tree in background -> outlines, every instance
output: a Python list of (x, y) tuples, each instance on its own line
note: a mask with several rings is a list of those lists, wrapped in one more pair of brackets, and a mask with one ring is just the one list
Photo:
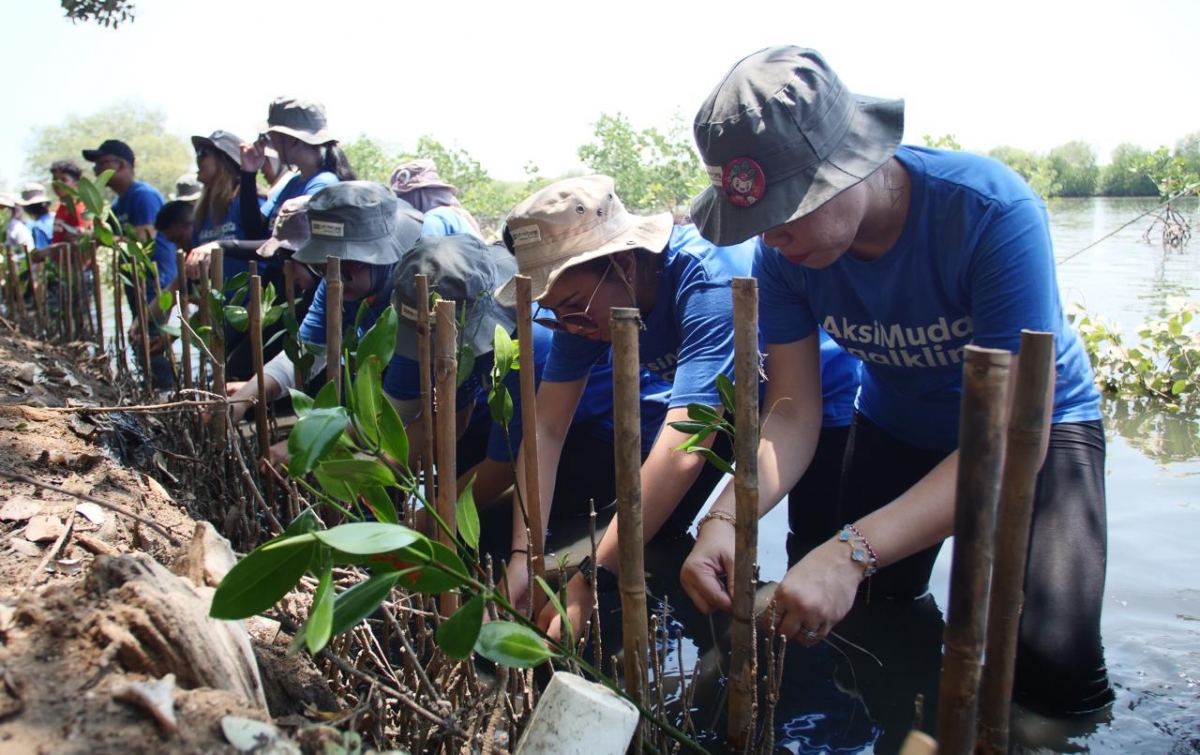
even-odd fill
[(381, 183), (387, 185), (392, 171), (402, 160), (402, 151), (388, 144), (377, 140), (361, 133), (356, 139), (340, 144), (359, 179)]
[(1173, 154), (1164, 146), (1144, 158), (1141, 164), (1142, 171), (1153, 179), (1164, 202), (1155, 219), (1143, 236), (1149, 242), (1157, 228), (1161, 233), (1161, 242), (1164, 247), (1183, 247), (1189, 242), (1191, 234), (1190, 222), (1172, 205), (1177, 199), (1200, 194), (1200, 175), (1190, 167), (1187, 159), (1179, 154)]
[(30, 147), (23, 167), (27, 178), (49, 184), (49, 166), (58, 159), (72, 159), (90, 171), (82, 157), (82, 150), (95, 148), (106, 139), (113, 138), (125, 141), (133, 149), (136, 159), (136, 178), (150, 183), (168, 194), (181, 174), (195, 170), (195, 155), (190, 143), (182, 137), (166, 131), (166, 117), (162, 110), (125, 101), (85, 116), (69, 116), (61, 125), (33, 128)]
[(1057, 174), (1049, 159), (1032, 152), (1009, 146), (998, 146), (989, 151), (986, 155), (999, 160), (1024, 178), (1031, 188), (1045, 200), (1057, 196), (1062, 187), (1058, 180)]
[(1175, 156), (1181, 159), (1186, 170), (1196, 174), (1200, 174), (1200, 130), (1188, 134), (1176, 141), (1175, 150)]
[(928, 134), (922, 136), (923, 143), (927, 147), (955, 151), (962, 151), (962, 147), (958, 142), (954, 134), (947, 134), (936, 138)]
[(613, 177), (619, 194), (628, 208), (635, 211), (686, 213), (692, 197), (708, 185), (708, 179), (693, 146), (690, 128), (677, 113), (665, 132), (654, 128), (636, 131), (624, 115), (618, 113), (614, 115), (602, 114), (593, 127), (595, 141), (580, 147), (577, 152), (581, 160), (591, 171)]
[(99, 25), (115, 29), (123, 22), (132, 22), (134, 18), (134, 5), (132, 0), (59, 0), (67, 18), (74, 22), (94, 22)]
[(1063, 197), (1088, 197), (1095, 196), (1099, 174), (1095, 150), (1083, 140), (1075, 140), (1051, 149), (1048, 158), (1049, 165), (1053, 170), (1060, 188), (1056, 195)]
[(1122, 143), (1113, 150), (1110, 163), (1101, 169), (1097, 189), (1098, 194), (1102, 196), (1157, 196), (1158, 190), (1153, 179), (1143, 171), (1143, 164), (1150, 153), (1140, 146), (1130, 143)]

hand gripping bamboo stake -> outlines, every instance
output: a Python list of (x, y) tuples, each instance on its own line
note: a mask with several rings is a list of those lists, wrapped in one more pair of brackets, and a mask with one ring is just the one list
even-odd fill
[(340, 259), (331, 255), (327, 257), (326, 274), (326, 372), (327, 380), (335, 385), (338, 396), (342, 394), (342, 334), (343, 284), (340, 271)]
[(757, 658), (754, 628), (754, 612), (758, 533), (758, 481), (757, 454), (759, 442), (759, 418), (758, 389), (759, 363), (757, 286), (754, 278), (733, 278), (736, 407), (735, 426), (735, 478), (736, 512), (733, 598), (730, 634), (731, 652), (727, 736), (737, 753), (746, 751), (755, 733), (754, 711), (756, 698)]
[[(638, 705), (648, 705), (648, 614), (645, 582), (641, 478), (640, 366), (639, 353), (640, 311), (635, 308), (612, 308), (610, 324), (613, 342), (614, 428), (619, 564), (618, 576), (621, 600), (624, 658), (623, 674), (626, 691)], [(639, 726), (631, 751), (640, 752), (643, 727)]]
[(979, 742), (976, 751), (982, 755), (1005, 755), (1009, 750), (1009, 725), (1014, 668), (1033, 504), (1051, 395), (1054, 354), (1054, 334), (1023, 331), (1013, 403), (1009, 421), (1007, 445), (996, 528), (996, 550), (988, 618), (986, 649), (980, 696)]
[[(457, 373), (457, 331), (455, 302), (451, 300), (439, 300), (436, 305), (434, 327), (436, 343), (434, 353), (434, 371), (439, 408), (437, 420), (437, 472), (438, 480), (436, 502), (437, 510), (448, 531), (439, 531), (439, 541), (454, 550), (457, 525), (455, 506), (457, 501), (456, 439), (454, 402)], [(440, 595), (439, 606), (442, 615), (449, 616), (455, 612), (459, 605), (457, 593), (449, 592)]]
[[(250, 276), (248, 331), (251, 340), (252, 364), (257, 380), (258, 389), (255, 410), (260, 458), (260, 464), (270, 465), (270, 442), (264, 369), (262, 318), (262, 288), (260, 275)], [(268, 507), (274, 504), (274, 484), (273, 475), (264, 471), (264, 499)]]
[(414, 275), (418, 301), (422, 303), (418, 308), (416, 331), (418, 339), (418, 361), (420, 374), (421, 426), (423, 438), (423, 447), (420, 452), (424, 474), (425, 499), (431, 502), (436, 500), (434, 477), (434, 453), (435, 435), (430, 318), (428, 283), (426, 275)]
[[(193, 388), (193, 371), (190, 335), (186, 330), (182, 328), (181, 337), (182, 381), (185, 390)], [(187, 319), (188, 304), (186, 296), (187, 284), (186, 276), (181, 272), (177, 276), (173, 286), (176, 293), (176, 303), (179, 310), (179, 316), (182, 321)], [(182, 251), (177, 251), (177, 271), (183, 271), (185, 267), (186, 254)]]
[(943, 755), (969, 755), (973, 750), (977, 716), (977, 701), (986, 623), (989, 583), (994, 550), (995, 518), (1004, 454), (1007, 385), (1011, 356), (1008, 352), (967, 345), (964, 351), (964, 373), (960, 423), (953, 552), (948, 612), (944, 640), (945, 650), (940, 684), (937, 741)]
[[(535, 376), (533, 369), (525, 369), (526, 365), (534, 365), (531, 283), (529, 276), (515, 275), (519, 357), (522, 368), (519, 372), (523, 434), (522, 443), (525, 465), (524, 495), (518, 502), (524, 506), (531, 539), (528, 555), (534, 575), (545, 578), (544, 550), (545, 546), (545, 531), (541, 524), (542, 516), (538, 455)], [(548, 600), (541, 589), (531, 589), (531, 611), (535, 618)]]

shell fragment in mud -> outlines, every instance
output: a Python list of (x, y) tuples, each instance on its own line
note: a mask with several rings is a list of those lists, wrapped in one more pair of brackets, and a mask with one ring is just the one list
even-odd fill
[(230, 715), (221, 719), (222, 730), (230, 744), (241, 753), (254, 753), (254, 755), (300, 755), (301, 751), (297, 745), (283, 738), (277, 728), (270, 724), (252, 719)]
[(27, 520), (40, 513), (42, 507), (40, 502), (26, 496), (13, 496), (0, 509), (0, 520), (15, 521)]
[(24, 537), (33, 543), (54, 541), (63, 533), (65, 526), (58, 517), (49, 515), (39, 515), (31, 518), (24, 531)]
[(174, 703), (174, 695), (176, 678), (174, 674), (167, 674), (163, 678), (150, 682), (130, 682), (115, 689), (113, 695), (114, 699), (125, 701), (149, 713), (163, 731), (173, 734), (178, 728)]

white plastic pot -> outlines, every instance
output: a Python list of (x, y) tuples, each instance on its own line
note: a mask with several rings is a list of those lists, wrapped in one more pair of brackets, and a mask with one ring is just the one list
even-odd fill
[(576, 675), (561, 672), (554, 675), (534, 711), (529, 724), (516, 750), (516, 755), (624, 755), (634, 734), (639, 718), (636, 708), (603, 685), (588, 681)]

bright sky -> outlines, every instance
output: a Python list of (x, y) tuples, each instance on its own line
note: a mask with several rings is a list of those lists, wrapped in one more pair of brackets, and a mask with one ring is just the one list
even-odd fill
[(578, 165), (576, 149), (591, 138), (591, 125), (601, 113), (623, 112), (637, 128), (666, 125), (676, 111), (688, 120), (731, 64), (756, 49), (773, 44), (798, 44), (819, 49), (849, 87), (858, 93), (907, 99), (906, 141), (920, 143), (922, 135), (954, 134), (965, 148), (982, 151), (1001, 144), (1042, 151), (1079, 137), (1094, 145), (1103, 164), (1116, 144), (1128, 141), (1153, 149), (1200, 128), (1200, 66), (1194, 39), (1200, 24), (1199, 0), (1062, 0), (833, 2), (602, 0), (589, 2), (332, 0), (136, 0), (137, 19), (115, 31), (66, 21), (56, 0), (0, 0), (5, 21), (4, 66), (12, 73), (0, 125), (0, 185), (11, 186), (26, 178), (21, 167), (34, 130), (127, 98), (165, 110), (170, 129), (184, 136), (226, 129), (252, 139), (272, 97), (294, 93), (326, 103), (332, 128), (348, 140), (362, 134), (408, 148), (424, 133), (468, 151), (495, 177), (520, 180), (529, 160), (551, 177)]

